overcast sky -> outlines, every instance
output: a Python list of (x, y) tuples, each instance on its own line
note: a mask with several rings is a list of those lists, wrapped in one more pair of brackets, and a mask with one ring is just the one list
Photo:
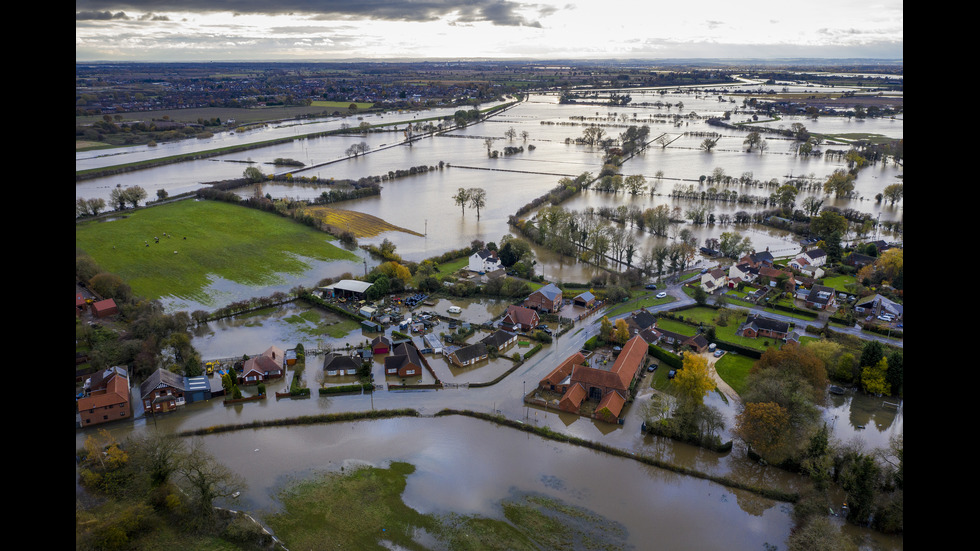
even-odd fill
[(76, 0), (76, 61), (252, 61), (433, 58), (440, 59), (495, 58), (546, 59), (776, 58), (903, 58), (903, 0), (824, 0), (820, 2), (795, 2), (788, 0), (670, 0), (236, 0)]

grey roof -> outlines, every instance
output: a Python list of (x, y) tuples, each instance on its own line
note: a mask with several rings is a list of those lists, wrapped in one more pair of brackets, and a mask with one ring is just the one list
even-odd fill
[(463, 347), (455, 351), (454, 354), (459, 361), (463, 363), (479, 358), (488, 354), (486, 345), (482, 342), (480, 342)]
[(343, 355), (333, 354), (329, 354), (324, 357), (323, 370), (334, 369), (356, 369), (360, 367), (359, 363), (351, 357)]
[(155, 372), (151, 373), (145, 381), (140, 386), (140, 393), (143, 398), (155, 389), (162, 384), (178, 389), (184, 390), (184, 380), (183, 376), (173, 373), (162, 368), (158, 368)]
[(553, 301), (563, 292), (554, 284), (549, 282), (549, 284), (535, 291), (545, 296), (549, 300)]
[(190, 377), (185, 379), (185, 388), (189, 391), (206, 390), (210, 390), (210, 383), (208, 377), (204, 376), (200, 376), (196, 377)]
[(328, 290), (337, 289), (350, 292), (365, 293), (372, 283), (356, 280), (342, 280), (340, 281), (328, 286), (319, 288), (322, 290)]
[(502, 330), (497, 330), (492, 334), (482, 339), (481, 342), (488, 346), (497, 346), (498, 348), (516, 336), (517, 334)]
[(784, 333), (788, 332), (789, 328), (789, 323), (769, 318), (756, 314), (749, 316), (743, 326), (744, 327), (753, 327), (757, 329), (764, 329)]

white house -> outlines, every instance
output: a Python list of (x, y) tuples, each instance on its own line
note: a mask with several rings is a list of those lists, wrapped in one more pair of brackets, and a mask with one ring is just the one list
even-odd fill
[(827, 261), (827, 254), (821, 248), (814, 248), (803, 253), (799, 256), (805, 257), (811, 266), (818, 267), (823, 266)]
[(755, 280), (758, 276), (759, 272), (758, 268), (754, 268), (750, 265), (746, 263), (741, 263), (743, 264), (732, 265), (729, 270), (728, 275), (729, 280), (733, 282), (733, 286), (739, 282), (750, 282)]
[(475, 272), (482, 273), (488, 273), (501, 268), (501, 263), (495, 252), (489, 250), (485, 248), (470, 256), (469, 260), (468, 269)]
[(701, 276), (701, 286), (706, 292), (711, 293), (720, 288), (724, 287), (727, 280), (725, 271), (719, 268), (717, 268), (707, 272)]

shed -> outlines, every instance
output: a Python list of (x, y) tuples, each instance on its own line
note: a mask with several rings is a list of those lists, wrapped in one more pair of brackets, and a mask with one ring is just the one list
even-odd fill
[(102, 318), (118, 314), (118, 307), (112, 298), (99, 301), (92, 304), (92, 313), (97, 318)]
[(573, 301), (576, 306), (589, 307), (593, 305), (596, 299), (594, 295), (590, 292), (586, 291), (573, 298)]
[(187, 403), (192, 403), (209, 399), (211, 398), (211, 385), (208, 376), (199, 376), (197, 377), (186, 377), (184, 383), (185, 387), (184, 398)]

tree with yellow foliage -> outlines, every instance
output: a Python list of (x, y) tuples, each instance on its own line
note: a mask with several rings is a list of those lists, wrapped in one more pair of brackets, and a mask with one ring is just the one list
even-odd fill
[(674, 385), (680, 398), (690, 400), (698, 404), (703, 404), (704, 395), (715, 388), (715, 384), (711, 376), (705, 356), (687, 353), (683, 360), (682, 368), (677, 373), (674, 379)]
[(628, 325), (625, 320), (621, 318), (616, 321), (612, 334), (612, 341), (613, 341), (621, 345), (625, 344), (630, 338), (630, 334)]

